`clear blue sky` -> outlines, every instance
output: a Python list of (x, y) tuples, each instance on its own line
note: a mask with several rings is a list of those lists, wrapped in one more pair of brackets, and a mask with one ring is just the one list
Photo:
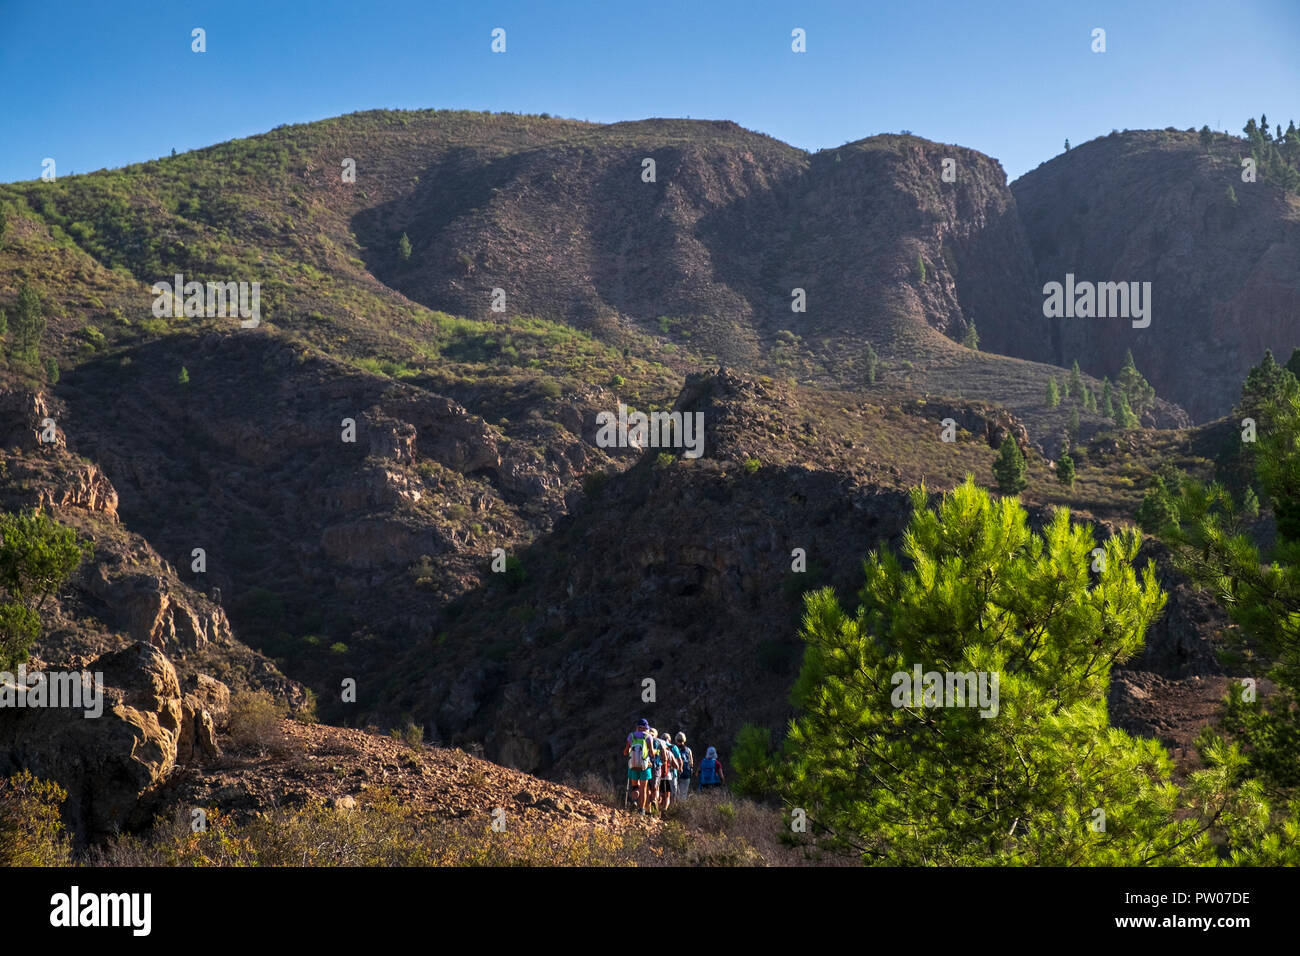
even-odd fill
[[(1271, 123), (1300, 117), (1300, 3), (1295, 0), (1128, 0), (1090, 3), (1079, 0), (966, 0), (803, 2), (708, 0), (516, 2), (214, 0), (73, 0), (56, 4), (0, 0), (0, 182), (37, 178), (43, 157), (55, 157), (59, 175), (123, 165), (300, 122), (371, 108), (454, 108), (539, 112), (603, 122), (661, 116), (729, 119), (806, 149), (833, 146), (879, 132), (907, 130), (934, 140), (972, 147), (1000, 159), (1012, 179), (1059, 152), (1066, 137), (1075, 145), (1116, 128), (1211, 127), (1239, 132), (1247, 116), (1267, 112)], [(790, 33), (797, 26), (807, 31), (807, 53), (792, 54)], [(207, 53), (191, 53), (191, 28), (207, 29)], [(489, 51), (493, 27), (507, 30), (506, 54)], [(1090, 52), (1092, 28), (1106, 29), (1107, 53)]]

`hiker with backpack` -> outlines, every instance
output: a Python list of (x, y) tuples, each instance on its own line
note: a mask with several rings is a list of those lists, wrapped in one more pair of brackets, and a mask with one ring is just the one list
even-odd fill
[(664, 777), (666, 760), (664, 743), (660, 738), (657, 729), (650, 727), (649, 734), (651, 749), (651, 758), (653, 771), (649, 804), (652, 811), (656, 809), (662, 810), (663, 797), (662, 782)]
[(676, 734), (675, 741), (682, 763), (682, 768), (678, 775), (678, 794), (677, 798), (679, 802), (685, 800), (689, 793), (691, 779), (694, 769), (693, 753), (690, 748), (686, 746), (686, 734), (680, 731)]
[(669, 734), (666, 730), (660, 735), (662, 763), (659, 785), (662, 802), (662, 810), (666, 811), (671, 805), (677, 784), (677, 775), (682, 766), (682, 762), (680, 752), (672, 742)]
[(701, 793), (725, 784), (725, 776), (715, 747), (709, 746), (707, 750), (705, 759), (701, 762), (699, 769), (699, 789)]
[(627, 780), (629, 785), (635, 785), (636, 799), (641, 812), (646, 813), (653, 768), (649, 721), (642, 718), (626, 739), (623, 755), (628, 758)]

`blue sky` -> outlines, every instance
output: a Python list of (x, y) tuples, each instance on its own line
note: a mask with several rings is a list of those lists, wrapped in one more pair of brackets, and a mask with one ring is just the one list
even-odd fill
[[(1076, 145), (1113, 129), (1210, 126), (1238, 133), (1247, 116), (1267, 113), (1271, 123), (1300, 117), (1300, 7), (1298, 0), (1125, 0), (1121, 2), (928, 0), (924, 3), (692, 0), (497, 3), (424, 0), (288, 3), (271, 0), (36, 3), (0, 0), (0, 182), (37, 178), (43, 157), (55, 157), (59, 175), (115, 167), (300, 122), (371, 108), (459, 108), (531, 112), (605, 121), (671, 116), (732, 120), (805, 149), (835, 146), (876, 133), (907, 129), (926, 138), (973, 147), (999, 159), (1012, 179), (1060, 152), (1064, 138)], [(807, 31), (807, 53), (792, 54), (790, 33), (796, 26)], [(207, 30), (207, 53), (190, 52), (193, 27)], [(507, 53), (490, 52), (492, 28), (506, 29)], [(1106, 29), (1107, 52), (1090, 51), (1094, 27)]]

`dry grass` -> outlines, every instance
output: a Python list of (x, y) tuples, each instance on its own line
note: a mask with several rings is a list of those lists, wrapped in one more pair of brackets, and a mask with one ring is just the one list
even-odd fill
[(277, 809), (242, 823), (216, 810), (208, 810), (206, 831), (192, 832), (189, 810), (178, 811), (174, 817), (160, 820), (146, 837), (123, 836), (92, 855), (89, 862), (101, 866), (598, 866), (634, 865), (645, 835), (635, 831), (619, 833), (575, 827), (561, 821), (527, 829), (507, 827), (499, 833), (484, 821), (449, 821), (432, 818), (399, 801), (388, 791), (376, 792), (366, 806), (350, 810), (333, 809), (318, 801), (298, 810)]

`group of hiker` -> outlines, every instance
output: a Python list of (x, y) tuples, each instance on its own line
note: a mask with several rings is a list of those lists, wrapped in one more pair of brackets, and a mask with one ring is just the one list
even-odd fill
[(635, 792), (636, 803), (642, 813), (667, 810), (675, 798), (680, 802), (688, 797), (692, 778), (697, 780), (699, 792), (703, 792), (725, 785), (725, 777), (716, 749), (710, 745), (697, 769), (692, 750), (687, 746), (685, 732), (678, 732), (673, 738), (667, 731), (660, 733), (643, 718), (638, 721), (633, 731), (626, 738), (623, 755), (628, 758), (627, 781), (625, 801)]

